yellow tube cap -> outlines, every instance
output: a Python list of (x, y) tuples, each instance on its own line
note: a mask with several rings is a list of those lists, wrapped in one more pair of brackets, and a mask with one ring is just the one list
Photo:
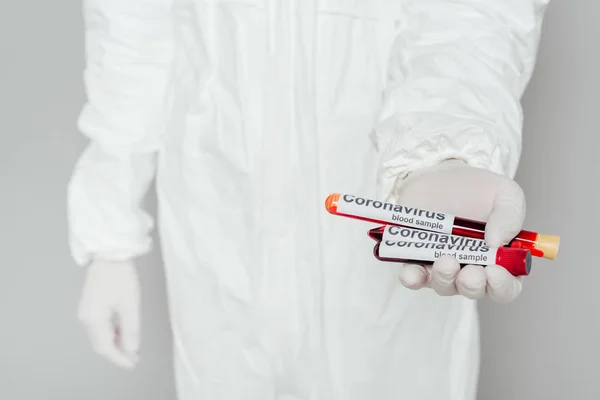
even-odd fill
[(543, 258), (554, 260), (556, 257), (559, 249), (560, 243), (560, 237), (555, 235), (551, 235), (539, 234), (538, 237), (536, 248), (544, 252)]

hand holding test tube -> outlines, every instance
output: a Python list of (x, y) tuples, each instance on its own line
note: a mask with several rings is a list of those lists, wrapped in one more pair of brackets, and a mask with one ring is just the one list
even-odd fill
[[(385, 225), (372, 228), (368, 235), (377, 242), (373, 254), (382, 261), (395, 261), (400, 263), (400, 282), (409, 289), (433, 288), (439, 295), (453, 295), (460, 294), (473, 299), (478, 299), (488, 293), (493, 300), (504, 303), (514, 300), (522, 291), (522, 276), (529, 274), (532, 256), (554, 259), (558, 253), (559, 237), (521, 230), (525, 214), (525, 198), (520, 186), (507, 177), (483, 169), (471, 167), (460, 161), (454, 161), (441, 164), (414, 174), (403, 182), (393, 193), (394, 201), (379, 201), (350, 193), (334, 193), (328, 196), (325, 206), (329, 213)], [(436, 251), (430, 240), (422, 238), (423, 235), (437, 234), (463, 241), (462, 248), (445, 245)], [(386, 231), (395, 226), (405, 228), (404, 233), (410, 232), (412, 237), (395, 240), (382, 240)], [(474, 253), (481, 252), (474, 243), (484, 246), (486, 253), (493, 255), (484, 262)]]

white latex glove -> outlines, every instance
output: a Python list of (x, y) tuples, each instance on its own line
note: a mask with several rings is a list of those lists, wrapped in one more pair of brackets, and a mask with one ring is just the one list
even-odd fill
[[(448, 213), (457, 216), (487, 222), (485, 237), (486, 244), (491, 247), (498, 247), (506, 244), (521, 231), (525, 215), (525, 196), (520, 186), (508, 177), (482, 169), (471, 167), (462, 161), (452, 160), (427, 169), (420, 170), (410, 175), (394, 193), (394, 200), (399, 204)], [(462, 295), (471, 299), (480, 299), (487, 293), (497, 303), (508, 303), (517, 298), (522, 289), (522, 277), (515, 277), (500, 266), (481, 266), (469, 265), (461, 269), (457, 260), (449, 255), (438, 259), (432, 266), (426, 267), (418, 265), (402, 264), (400, 274), (400, 282), (409, 289), (420, 289), (428, 286), (441, 296)]]
[(94, 351), (122, 368), (130, 369), (134, 368), (138, 360), (137, 356), (140, 340), (140, 287), (138, 274), (133, 262), (116, 262), (96, 260), (89, 265), (79, 305), (78, 316), (86, 329)]

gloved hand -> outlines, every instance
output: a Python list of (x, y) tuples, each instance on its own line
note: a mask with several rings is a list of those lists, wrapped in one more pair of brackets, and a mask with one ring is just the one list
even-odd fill
[(97, 260), (89, 264), (77, 315), (85, 327), (93, 347), (96, 352), (122, 368), (131, 369), (136, 365), (138, 359), (140, 316), (140, 287), (138, 274), (133, 262), (116, 262)]
[[(521, 231), (525, 215), (525, 196), (520, 186), (508, 177), (470, 166), (460, 160), (450, 160), (433, 167), (417, 171), (411, 174), (394, 193), (394, 200), (400, 204), (443, 212), (466, 218), (487, 222), (485, 237), (486, 244), (491, 247), (504, 246)], [(430, 267), (408, 264), (402, 264), (400, 272), (400, 282), (409, 289), (431, 288), (441, 296), (462, 295), (471, 299), (480, 299), (487, 293), (495, 302), (504, 303), (514, 301), (522, 290), (522, 277), (515, 277), (500, 266), (489, 266), (485, 267), (469, 265), (460, 270), (458, 261), (454, 257), (446, 256), (440, 258)]]

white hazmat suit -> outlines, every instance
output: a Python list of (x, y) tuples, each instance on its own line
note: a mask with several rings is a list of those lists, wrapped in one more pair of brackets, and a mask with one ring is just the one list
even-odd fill
[(97, 258), (125, 262), (150, 251), (153, 220), (141, 207), (141, 201), (155, 176), (159, 204), (158, 225), (166, 268), (179, 400), (471, 400), (475, 398), (478, 356), (476, 303), (464, 297), (439, 297), (431, 291), (411, 291), (400, 285), (394, 265), (378, 263), (371, 254), (373, 243), (365, 234), (373, 225), (329, 215), (323, 205), (330, 192), (354, 193), (366, 197), (393, 198), (410, 173), (453, 159), (512, 178), (520, 158), (522, 114), (519, 100), (533, 71), (546, 0), (85, 0), (87, 64), (85, 78), (88, 100), (80, 119), (80, 129), (91, 141), (77, 164), (69, 188), (70, 243), (75, 260), (82, 266)]

